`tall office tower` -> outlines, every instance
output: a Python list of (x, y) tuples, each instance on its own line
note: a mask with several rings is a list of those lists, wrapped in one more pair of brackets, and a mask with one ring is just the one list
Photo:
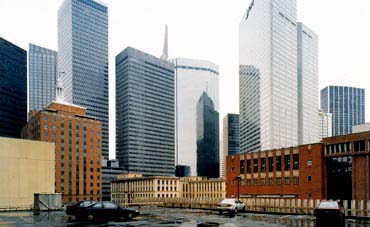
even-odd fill
[(317, 35), (302, 23), (297, 23), (297, 36), (298, 52), (297, 56), (298, 62), (298, 141), (299, 145), (306, 144), (310, 144), (319, 142), (317, 111), (319, 107), (318, 94), (318, 39)]
[(102, 150), (104, 158), (108, 159), (109, 148), (108, 144), (109, 136), (108, 123), (109, 125), (108, 88), (109, 84), (108, 79), (108, 7), (97, 0), (64, 0), (58, 12), (58, 71), (62, 73), (62, 77), (65, 88), (65, 95), (68, 102), (82, 106), (87, 108), (87, 115), (94, 117), (103, 123), (103, 146)]
[(197, 114), (196, 110), (198, 101), (204, 91), (205, 91), (212, 101), (217, 112), (219, 111), (219, 70), (217, 65), (211, 62), (202, 60), (178, 58), (177, 59), (169, 60), (175, 65), (175, 83), (176, 111), (175, 115), (176, 119), (176, 138), (175, 142), (176, 148), (176, 164), (190, 166), (191, 170), (191, 175), (197, 175), (196, 171), (197, 161), (197, 148), (196, 144), (197, 138), (196, 136)]
[(206, 92), (203, 92), (197, 104), (196, 112), (197, 116), (196, 134), (197, 138), (197, 176), (205, 176), (209, 178), (217, 178), (221, 175), (219, 170), (220, 166), (219, 137), (219, 114), (214, 105), (212, 99), (208, 96)]
[(240, 153), (257, 151), (261, 149), (261, 138), (260, 119), (261, 115), (260, 110), (261, 109), (260, 102), (260, 71), (256, 67), (249, 65), (239, 65), (239, 106), (240, 110), (239, 121), (239, 144)]
[(54, 100), (40, 111), (31, 110), (29, 121), (22, 129), (22, 138), (27, 139), (51, 142), (55, 143), (55, 191), (62, 194), (64, 203), (69, 203), (84, 200), (101, 200), (102, 194), (102, 156), (101, 148), (102, 144), (102, 123), (94, 118), (86, 115), (86, 108), (65, 102), (63, 94), (63, 88), (61, 79), (58, 79), (57, 84), (56, 100)]
[(321, 140), (322, 138), (331, 137), (332, 135), (332, 114), (330, 113), (325, 113), (321, 110), (319, 110), (318, 117), (319, 115), (318, 127), (319, 125), (318, 131), (319, 129), (319, 139)]
[(222, 157), (221, 170), (222, 176), (225, 176), (226, 158), (227, 155), (232, 155), (241, 153), (240, 152), (239, 141), (239, 114), (228, 114), (224, 117), (223, 122), (223, 153)]
[(27, 52), (19, 47), (0, 37), (0, 137), (9, 137), (20, 138), (22, 126), (27, 122)]
[(365, 123), (365, 90), (360, 88), (340, 86), (328, 86), (321, 90), (321, 108), (324, 113), (332, 113), (332, 132), (333, 136), (349, 134), (352, 133), (352, 126)]
[(50, 103), (55, 99), (56, 95), (56, 80), (58, 75), (57, 62), (57, 52), (52, 50), (41, 47), (33, 44), (29, 44), (29, 54), (28, 52), (29, 64), (29, 110), (40, 110)]
[(119, 160), (120, 166), (129, 172), (139, 172), (146, 176), (175, 175), (175, 102), (174, 79), (174, 67), (172, 63), (158, 58), (133, 48), (128, 47), (116, 56), (116, 158)]

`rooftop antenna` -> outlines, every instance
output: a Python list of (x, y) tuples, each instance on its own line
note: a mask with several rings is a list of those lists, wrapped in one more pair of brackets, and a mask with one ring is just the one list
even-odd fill
[(167, 61), (168, 59), (168, 27), (166, 23), (165, 28), (165, 36), (164, 41), (163, 52), (161, 58), (163, 60)]

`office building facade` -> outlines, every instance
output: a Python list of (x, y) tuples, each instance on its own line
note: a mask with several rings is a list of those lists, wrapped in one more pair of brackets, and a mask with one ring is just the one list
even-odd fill
[(183, 58), (178, 58), (170, 60), (175, 65), (175, 94), (176, 100), (175, 104), (176, 130), (176, 138), (175, 142), (176, 146), (176, 165), (188, 165), (191, 169), (191, 175), (197, 175), (196, 170), (197, 163), (196, 154), (197, 147), (196, 146), (196, 124), (197, 126), (196, 111), (197, 103), (203, 92), (206, 92), (213, 102), (215, 110), (219, 112), (219, 69), (217, 65), (209, 61)]
[(66, 101), (87, 108), (87, 115), (94, 117), (103, 123), (103, 148), (102, 150), (104, 157), (108, 159), (108, 149), (109, 131), (108, 127), (109, 121), (109, 112), (108, 89), (109, 83), (108, 70), (108, 7), (99, 1), (93, 0), (64, 0), (58, 12), (58, 71), (63, 73), (61, 74), (65, 88)]
[(102, 178), (103, 176), (102, 183), (102, 200), (105, 201), (111, 201), (111, 183), (112, 181), (117, 179), (117, 176), (123, 174), (127, 173), (123, 168), (119, 167), (119, 163), (118, 160), (105, 160), (105, 158), (102, 162)]
[(297, 22), (297, 39), (298, 51), (297, 55), (298, 71), (298, 145), (315, 143), (319, 142), (318, 122), (317, 117), (317, 111), (319, 107), (318, 86), (318, 36), (304, 24)]
[[(241, 145), (242, 151), (250, 151), (274, 149), (274, 148), (294, 146), (298, 144), (298, 129), (297, 64), (297, 28), (296, 23), (297, 17), (296, 0), (278, 1), (280, 0), (270, 0), (266, 1), (252, 1), (239, 26), (239, 62), (240, 66), (246, 66), (255, 67), (259, 75), (259, 101), (251, 100), (251, 103), (246, 103), (247, 106), (255, 102), (259, 102), (260, 108), (259, 115), (260, 137), (259, 146)], [(241, 124), (241, 137), (250, 133), (250, 128), (244, 129)], [(251, 121), (258, 122), (256, 119), (248, 119)], [(241, 115), (241, 123), (245, 120)], [(249, 143), (256, 143), (252, 139)], [(240, 115), (245, 114), (241, 110)]]
[(332, 132), (333, 136), (349, 134), (352, 133), (352, 126), (365, 123), (365, 90), (361, 88), (350, 87), (340, 86), (328, 86), (321, 90), (321, 108), (324, 113), (332, 113)]
[(29, 110), (40, 110), (47, 105), (51, 103), (55, 99), (56, 95), (56, 83), (58, 75), (57, 56), (57, 52), (43, 47), (32, 44), (29, 44), (29, 51), (28, 55), (29, 67), (29, 106)]
[(172, 63), (158, 58), (133, 48), (129, 47), (116, 56), (116, 151), (116, 158), (120, 161), (120, 166), (129, 172), (137, 172), (141, 173), (145, 176), (152, 176), (175, 175), (175, 116), (174, 67)]
[(325, 113), (321, 110), (320, 109), (318, 115), (319, 137), (320, 141), (322, 138), (331, 137), (332, 135), (332, 114), (330, 113)]
[(196, 135), (197, 137), (197, 175), (199, 176), (211, 178), (218, 178), (220, 175), (220, 163), (219, 140), (219, 113), (215, 110), (213, 102), (209, 96), (204, 92), (203, 93), (198, 102), (196, 111), (197, 115)]
[(0, 37), (0, 136), (5, 137), (20, 138), (22, 126), (27, 122), (27, 52), (21, 48)]
[(226, 156), (228, 155), (232, 155), (240, 153), (240, 149), (239, 128), (239, 114), (228, 114), (224, 117), (223, 122), (223, 144), (222, 159), (220, 167), (221, 169), (221, 177), (225, 177), (226, 160)]

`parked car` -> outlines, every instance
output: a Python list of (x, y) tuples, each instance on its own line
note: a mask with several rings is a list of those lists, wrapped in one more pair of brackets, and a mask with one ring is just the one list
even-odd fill
[(315, 208), (316, 224), (318, 226), (327, 226), (326, 223), (330, 224), (330, 226), (343, 226), (345, 221), (345, 214), (343, 206), (337, 201), (323, 201), (319, 203), (319, 205)]
[(139, 211), (134, 209), (121, 207), (111, 202), (105, 201), (82, 201), (67, 207), (66, 212), (69, 215), (75, 216), (78, 220), (101, 221), (126, 219), (130, 220), (140, 215)]
[(245, 211), (245, 204), (239, 200), (237, 199), (232, 198), (229, 198), (222, 200), (217, 208), (217, 209), (221, 215), (224, 212), (233, 213), (237, 213), (241, 211)]

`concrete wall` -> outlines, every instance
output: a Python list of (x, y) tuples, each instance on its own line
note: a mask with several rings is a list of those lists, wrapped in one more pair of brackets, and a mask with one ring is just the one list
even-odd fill
[(51, 143), (17, 139), (6, 138), (0, 137), (0, 209), (17, 209), (28, 208), (33, 205), (34, 193), (55, 193), (55, 145)]

